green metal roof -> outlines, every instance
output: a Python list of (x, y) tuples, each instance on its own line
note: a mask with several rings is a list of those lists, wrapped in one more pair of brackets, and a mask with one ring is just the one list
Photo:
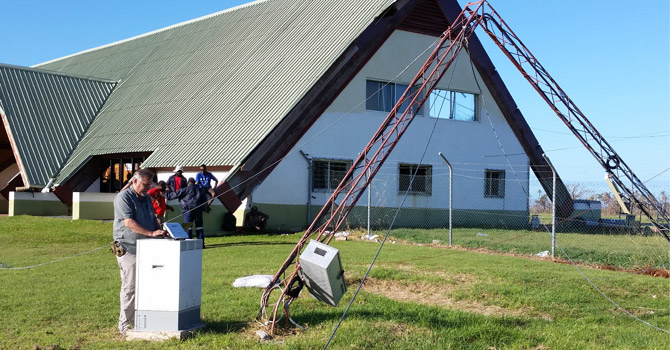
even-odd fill
[(66, 75), (39, 69), (0, 64), (0, 110), (6, 130), (13, 145), (15, 154), (26, 186), (44, 187), (65, 163), (115, 86), (116, 82)]
[(306, 1), (286, 0), (267, 0), (255, 2), (126, 40), (45, 63), (41, 67), (69, 74), (89, 75), (120, 82), (57, 178), (56, 183), (63, 183), (93, 155), (133, 152), (154, 152), (144, 163), (145, 167), (191, 166), (200, 164), (237, 166), (248, 155), (291, 109), (358, 35), (394, 1), (390, 0), (361, 1), (357, 0)]

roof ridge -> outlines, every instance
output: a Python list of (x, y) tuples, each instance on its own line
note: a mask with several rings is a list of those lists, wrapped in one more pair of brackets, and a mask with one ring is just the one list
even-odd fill
[(0, 63), (0, 68), (6, 68), (27, 71), (42, 73), (61, 76), (78, 79), (90, 80), (104, 83), (115, 84), (119, 82), (118, 80), (113, 80), (95, 77), (76, 74), (60, 72), (42, 68), (22, 66), (18, 65)]
[(197, 22), (229, 12), (237, 11), (243, 8), (253, 6), (263, 2), (272, 1), (274, 0), (257, 0), (246, 3), (210, 14), (193, 19), (178, 23), (162, 28), (121, 40), (78, 52), (31, 66), (33, 68), (45, 65), (85, 53), (91, 52), (110, 47), (152, 35), (171, 29), (183, 26), (192, 23)]

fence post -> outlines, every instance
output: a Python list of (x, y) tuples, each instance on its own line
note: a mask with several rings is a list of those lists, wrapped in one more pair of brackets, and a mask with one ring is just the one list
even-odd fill
[(555, 200), (556, 188), (556, 173), (552, 163), (550, 161), (544, 152), (542, 155), (551, 169), (552, 173), (553, 182), (552, 183), (552, 233), (551, 231), (552, 237), (551, 252), (552, 260), (555, 256), (555, 240), (556, 242), (555, 233), (555, 212), (556, 204)]
[(448, 162), (441, 152), (438, 152), (439, 155), (449, 167), (450, 174), (449, 181), (449, 245), (451, 248), (452, 244), (452, 185), (453, 183), (452, 168), (451, 164)]
[[(367, 200), (367, 232), (368, 238), (371, 235), (370, 228), (371, 206), (371, 194), (373, 181), (370, 181), (370, 183), (367, 189), (368, 193)], [(368, 178), (369, 176), (369, 169), (368, 171)]]

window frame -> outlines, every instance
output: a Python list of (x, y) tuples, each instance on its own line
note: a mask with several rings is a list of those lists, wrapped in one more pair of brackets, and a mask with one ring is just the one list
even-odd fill
[[(311, 162), (311, 192), (331, 192), (335, 190), (348, 170), (353, 164), (353, 160), (347, 159), (314, 158)], [(317, 183), (317, 163), (326, 163), (326, 169), (323, 177), (326, 178), (322, 181), (326, 187), (316, 187)], [(333, 171), (338, 171), (332, 169), (333, 163), (343, 163), (339, 165), (344, 165), (344, 170), (339, 178), (333, 178)]]
[[(400, 163), (398, 165), (398, 193), (403, 194), (406, 192), (411, 195), (419, 195), (432, 196), (432, 164), (422, 164)], [(425, 170), (425, 174), (421, 175), (417, 171), (417, 174), (412, 185), (413, 188), (408, 191), (409, 181), (417, 168)], [(419, 185), (417, 184), (422, 184), (423, 190), (418, 190), (414, 187)], [(422, 179), (423, 181), (418, 182), (416, 181)], [(402, 174), (404, 169), (406, 173)]]
[[(505, 185), (506, 183), (505, 178), (506, 174), (504, 169), (485, 169), (484, 188), (484, 198), (505, 198)], [(495, 185), (497, 187), (497, 191), (493, 191)], [(497, 174), (498, 176), (494, 178), (492, 175)]]
[[(447, 89), (435, 88), (430, 94), (428, 98), (428, 115), (432, 118), (447, 120), (452, 120), (468, 122), (475, 122), (479, 121), (479, 104), (480, 94), (471, 93), (471, 92), (452, 90)], [(453, 103), (458, 105), (458, 98), (456, 98), (457, 94), (466, 94), (472, 96), (473, 102), (472, 119), (462, 119), (456, 118), (457, 113), (456, 112), (460, 109), (449, 108), (449, 114), (447, 118), (440, 115), (433, 115), (434, 109), (432, 95), (438, 91), (444, 91), (449, 93), (453, 98)]]
[[(366, 111), (372, 111), (388, 113), (390, 112), (409, 85), (408, 83), (393, 82), (367, 78), (365, 87), (366, 91), (365, 95), (366, 99), (366, 104), (365, 105)], [(374, 89), (374, 93), (370, 94), (369, 83), (373, 83), (380, 84)], [(373, 101), (376, 101), (374, 106), (379, 106), (381, 101), (382, 108), (370, 108)], [(390, 92), (394, 95), (389, 98), (383, 95), (386, 92)], [(413, 114), (417, 115), (421, 115), (423, 109)], [(403, 113), (405, 109), (401, 108), (397, 113)], [(374, 97), (378, 94), (382, 94), (382, 97)], [(386, 106), (386, 101), (389, 100), (390, 105)], [(403, 105), (408, 105), (410, 101), (406, 101)], [(414, 91), (419, 90), (415, 86)]]

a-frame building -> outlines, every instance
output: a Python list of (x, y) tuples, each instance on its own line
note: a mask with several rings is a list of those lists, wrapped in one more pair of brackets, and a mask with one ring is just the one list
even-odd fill
[[(89, 101), (95, 111), (81, 133), (63, 133), (47, 141), (55, 145), (64, 137), (72, 144), (64, 159), (46, 162), (55, 166), (38, 183), (27, 180), (38, 168), (25, 159), (50, 159), (54, 156), (47, 151), (28, 154), (18, 143), (31, 144), (30, 131), (42, 129), (37, 122), (21, 129), (14, 125), (24, 117), (5, 107), (7, 93), (23, 88), (36, 97), (31, 103), (42, 105), (47, 99), (37, 98), (57, 90), (68, 96), (61, 86), (27, 85), (20, 79), (1, 86), (3, 131), (1, 161), (11, 164), (13, 159), (22, 180), (20, 186), (16, 177), (1, 183), (5, 190), (28, 186), (39, 188), (49, 185), (63, 202), (70, 204), (73, 192), (113, 192), (129, 171), (139, 165), (153, 169), (164, 179), (177, 164), (194, 169), (203, 162), (216, 171), (223, 183), (217, 190), (224, 205), (233, 212), (246, 197), (271, 209), (276, 226), (295, 227), (297, 218), (281, 223), (281, 218), (297, 210), (309, 213), (309, 205), (318, 206), (325, 188), (314, 186), (315, 176), (331, 174), (329, 168), (356, 156), (354, 148), (340, 146), (364, 144), (386, 106), (367, 104), (371, 97), (386, 103), (394, 97), (381, 90), (372, 94), (373, 87), (391, 83), (399, 89), (416, 68), (407, 64), (444, 31), (461, 10), (456, 0), (384, 0), (364, 1), (346, 0), (322, 1), (268, 0), (251, 3), (126, 40), (99, 47), (22, 70), (26, 74), (40, 74), (91, 81), (91, 90), (110, 88)], [(481, 170), (482, 183), (476, 196), (484, 198), (467, 202), (467, 210), (512, 211), (528, 215), (527, 200), (528, 174), (525, 181), (526, 196), (504, 197), (505, 191), (486, 189), (486, 175), (499, 176), (501, 170), (510, 174), (514, 167), (530, 167), (547, 192), (551, 194), (551, 177), (540, 146), (477, 38), (473, 36), (448, 82), (441, 82), (443, 91), (460, 93), (473, 102), (471, 121), (435, 115), (426, 107), (425, 124), (399, 146), (398, 157), (389, 166), (401, 179), (403, 170), (414, 165), (406, 154), (423, 147), (426, 136), (422, 134), (436, 118), (444, 129), (459, 135), (475, 134), (462, 140), (441, 136), (435, 149), (454, 152), (455, 159), (473, 159), (494, 151), (500, 153), (499, 147), (475, 146), (495, 139), (487, 123), (496, 123), (510, 154), (519, 149), (524, 155), (507, 168)], [(368, 120), (362, 123), (349, 117), (335, 129), (314, 137), (320, 122), (348, 113)], [(323, 168), (295, 175), (300, 150)], [(51, 98), (60, 107), (59, 118), (72, 119), (70, 100)], [(558, 206), (572, 207), (567, 192), (559, 181)], [(444, 208), (435, 201), (423, 199), (416, 209)], [(438, 185), (427, 191), (418, 195), (437, 196)], [(288, 204), (280, 198), (294, 196), (301, 197)], [(43, 120), (54, 118), (48, 114), (38, 114)], [(10, 71), (21, 71), (21, 67), (5, 67)], [(303, 146), (310, 139), (315, 147)], [(475, 196), (470, 188), (465, 196)]]

